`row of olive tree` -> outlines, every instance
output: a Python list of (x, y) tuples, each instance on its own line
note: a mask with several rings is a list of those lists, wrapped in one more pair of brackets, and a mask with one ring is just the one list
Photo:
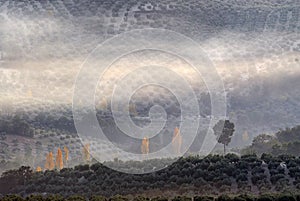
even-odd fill
[(45, 196), (39, 195), (31, 195), (25, 198), (18, 195), (8, 195), (1, 198), (0, 197), (0, 201), (193, 201), (251, 201), (298, 201), (300, 198), (300, 194), (267, 194), (256, 196), (245, 194), (240, 195), (230, 196), (229, 195), (213, 196), (196, 196), (192, 197), (182, 196), (176, 196), (171, 198), (165, 197), (162, 195), (159, 197), (155, 197), (149, 198), (151, 197), (137, 196), (124, 196), (116, 195), (108, 198), (103, 196), (99, 196), (95, 195), (88, 198), (83, 196), (77, 195), (73, 195), (68, 197), (64, 197), (59, 195), (49, 195)]
[[(170, 190), (178, 193), (182, 192), (191, 191), (197, 193), (213, 194), (232, 193), (237, 191), (243, 193), (275, 191), (280, 192), (287, 190), (296, 190), (300, 189), (300, 158), (287, 155), (275, 156), (264, 154), (259, 158), (255, 155), (245, 155), (240, 157), (233, 154), (224, 155), (209, 155), (203, 158), (196, 156), (192, 156), (178, 159), (175, 163), (159, 171), (148, 174), (126, 174), (121, 172), (115, 171), (100, 163), (95, 163), (91, 165), (80, 165), (73, 168), (65, 168), (59, 171), (57, 170), (41, 172), (34, 172), (28, 167), (23, 167), (17, 170), (12, 170), (4, 173), (0, 180), (0, 193), (4, 194), (11, 193), (21, 193), (25, 195), (33, 193), (45, 193), (49, 194), (58, 193), (67, 196), (77, 193), (87, 196), (94, 194), (98, 194), (109, 196), (116, 194), (128, 195), (131, 194), (140, 194), (155, 190), (166, 191)], [(168, 162), (162, 159), (160, 160), (151, 160), (139, 162), (135, 161), (130, 161), (124, 162), (120, 160), (114, 160), (114, 166), (118, 169), (124, 167), (124, 168), (157, 167), (161, 164)]]

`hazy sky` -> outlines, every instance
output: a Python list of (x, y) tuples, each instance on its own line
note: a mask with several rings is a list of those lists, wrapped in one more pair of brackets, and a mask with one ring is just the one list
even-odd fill
[[(297, 2), (288, 3), (292, 9), (288, 10), (282, 9), (280, 4), (271, 1), (260, 2), (256, 8), (250, 3), (241, 2), (237, 4), (230, 1), (216, 8), (202, 5), (201, 10), (192, 10), (189, 14), (180, 6), (176, 12), (161, 12), (157, 9), (146, 13), (139, 13), (140, 17), (135, 15), (138, 11), (138, 4), (131, 7), (125, 20), (125, 10), (120, 9), (119, 15), (114, 17), (110, 9), (105, 10), (99, 4), (97, 14), (90, 14), (89, 8), (85, 8), (85, 12), (79, 11), (77, 15), (71, 12), (68, 6), (60, 2), (56, 6), (49, 3), (42, 4), (35, 0), (31, 5), (4, 2), (0, 7), (0, 49), (1, 53), (0, 70), (0, 89), (1, 101), (13, 103), (17, 105), (25, 99), (28, 104), (38, 102), (71, 103), (74, 83), (81, 66), (90, 52), (102, 42), (116, 34), (137, 28), (153, 27), (170, 29), (190, 37), (198, 43), (215, 66), (227, 90), (233, 90), (242, 86), (251, 85), (255, 80), (270, 79), (274, 82), (278, 80), (282, 81), (281, 76), (286, 77), (298, 75), (300, 70), (299, 65), (299, 16), (297, 12)], [(177, 65), (174, 60), (174, 68), (192, 75), (194, 71), (186, 66), (181, 65), (179, 59)], [(108, 78), (119, 76), (115, 71), (107, 73)], [(237, 16), (247, 19), (243, 22), (235, 21)], [(261, 18), (257, 19), (253, 16), (256, 11), (260, 13)], [(225, 10), (228, 6), (233, 8), (232, 12)], [(127, 65), (125, 61), (121, 66), (125, 69)], [(174, 41), (166, 41), (166, 43), (174, 43)]]

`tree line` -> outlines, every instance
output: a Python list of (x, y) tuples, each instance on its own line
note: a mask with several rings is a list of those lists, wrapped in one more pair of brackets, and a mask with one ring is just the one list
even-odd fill
[[(300, 158), (289, 155), (272, 156), (268, 154), (264, 154), (260, 157), (254, 155), (244, 155), (240, 157), (233, 154), (224, 155), (209, 155), (203, 158), (198, 156), (192, 156), (181, 158), (171, 165), (159, 171), (146, 174), (128, 174), (116, 171), (105, 166), (105, 164), (98, 163), (75, 166), (74, 168), (64, 168), (60, 170), (47, 170), (43, 172), (37, 172), (28, 167), (22, 167), (17, 170), (11, 170), (4, 173), (0, 179), (0, 194), (16, 193), (22, 195), (28, 195), (33, 193), (50, 194), (60, 194), (64, 196), (72, 195), (77, 193), (86, 196), (91, 196), (95, 194), (106, 196), (110, 196), (118, 194), (123, 195), (136, 195), (155, 191), (159, 191), (163, 192), (170, 191), (181, 194), (185, 192), (193, 192), (197, 194), (204, 194), (213, 195), (217, 194), (275, 192), (294, 191), (298, 192), (300, 188)], [(166, 163), (165, 159), (160, 159), (137, 162), (138, 161), (129, 161), (125, 162), (117, 159), (108, 166), (113, 166), (121, 171), (124, 168), (136, 170), (143, 168), (147, 170), (153, 167), (159, 167)]]
[(0, 135), (2, 136), (7, 134), (11, 134), (18, 135), (26, 137), (33, 137), (34, 135), (34, 131), (33, 127), (31, 127), (29, 123), (19, 116), (17, 115), (4, 119), (0, 119)]
[(45, 196), (41, 195), (31, 195), (24, 198), (18, 195), (7, 195), (1, 198), (0, 197), (0, 201), (300, 201), (300, 194), (283, 193), (285, 194), (264, 194), (255, 196), (247, 194), (238, 195), (234, 195), (228, 196), (230, 195), (212, 196), (202, 196), (200, 195), (192, 197), (186, 196), (179, 196), (169, 197), (161, 195), (157, 197), (137, 196), (125, 196), (117, 195), (109, 197), (100, 196), (98, 195), (94, 195), (90, 197), (86, 197), (79, 195), (73, 195), (68, 197), (64, 197), (60, 195), (49, 195)]
[(255, 153), (259, 155), (263, 153), (269, 153), (273, 155), (288, 154), (294, 155), (295, 156), (299, 156), (300, 154), (300, 126), (296, 126), (292, 128), (287, 128), (283, 130), (281, 130), (277, 132), (273, 135), (265, 134), (261, 134), (254, 138), (251, 145), (244, 149), (242, 151), (243, 154)]

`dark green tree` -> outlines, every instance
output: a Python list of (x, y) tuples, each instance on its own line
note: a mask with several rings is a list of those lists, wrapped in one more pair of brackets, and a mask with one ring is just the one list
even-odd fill
[(226, 153), (226, 147), (231, 141), (231, 137), (232, 137), (235, 130), (234, 127), (234, 123), (233, 123), (228, 120), (220, 120), (213, 128), (214, 132), (217, 137), (218, 141), (218, 143), (220, 143), (224, 145), (224, 156)]
[(88, 200), (93, 201), (107, 201), (106, 197), (102, 196), (94, 195)]
[(64, 197), (60, 195), (50, 195), (46, 197), (45, 200), (46, 201), (65, 201)]
[(5, 196), (1, 199), (0, 200), (3, 201), (24, 201), (24, 200), (21, 196), (17, 195), (7, 195)]
[(17, 170), (9, 170), (3, 173), (0, 179), (0, 193), (6, 194), (11, 193), (11, 190), (15, 187), (19, 186), (20, 185), (25, 185), (28, 180), (32, 177), (33, 171), (30, 167), (26, 166), (22, 166)]
[(211, 201), (215, 200), (214, 197), (210, 196), (195, 196), (194, 199), (194, 201)]
[(164, 197), (154, 197), (156, 198), (152, 198), (151, 201), (168, 201), (168, 198)]
[(126, 197), (120, 195), (116, 195), (114, 196), (110, 198), (109, 197), (109, 201), (126, 201), (130, 200)]
[(134, 197), (133, 200), (134, 201), (149, 201), (151, 200), (147, 197), (141, 196), (136, 196), (138, 197)]
[(44, 201), (45, 200), (42, 195), (31, 195), (26, 197), (26, 201)]
[(83, 197), (79, 195), (74, 195), (69, 197), (65, 200), (70, 201), (85, 201), (87, 200)]

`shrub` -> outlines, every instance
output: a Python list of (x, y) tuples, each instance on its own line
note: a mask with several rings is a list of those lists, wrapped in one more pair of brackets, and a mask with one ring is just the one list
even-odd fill
[(135, 197), (134, 197), (133, 201), (149, 201), (151, 200), (147, 197), (139, 196)]
[(234, 201), (245, 201), (247, 200), (241, 197), (237, 196), (238, 197), (234, 197), (233, 200)]
[(154, 197), (156, 198), (152, 198), (151, 201), (168, 201), (168, 198), (162, 197)]
[(245, 201), (253, 201), (256, 199), (252, 196), (247, 194), (242, 194), (244, 195), (240, 195), (234, 198), (234, 201), (239, 201), (237, 200), (242, 201), (242, 200)]
[(126, 201), (130, 200), (126, 197), (120, 195), (116, 195), (114, 196), (110, 198), (109, 197), (109, 201)]
[(285, 175), (283, 174), (278, 174), (271, 176), (271, 178), (270, 179), (273, 184), (274, 184), (281, 179), (284, 179), (285, 177)]
[(106, 197), (101, 196), (97, 196), (96, 195), (92, 196), (89, 200), (90, 201), (107, 201)]
[(47, 197), (46, 196), (45, 201), (65, 201), (65, 200), (62, 196), (58, 195), (52, 195)]
[(278, 201), (296, 201), (295, 197), (291, 195), (279, 195), (277, 198)]
[(236, 178), (237, 181), (248, 181), (248, 178), (246, 173), (241, 173), (237, 175)]
[(191, 201), (192, 199), (192, 198), (184, 196), (178, 196), (174, 198), (173, 197), (172, 201)]
[(214, 199), (214, 197), (208, 196), (195, 196), (194, 199), (194, 201), (213, 201)]
[(274, 201), (275, 200), (274, 196), (268, 195), (262, 195), (256, 199), (258, 200), (256, 201)]
[(233, 200), (227, 195), (223, 195), (219, 196), (216, 200), (217, 201), (228, 201)]
[(4, 196), (1, 200), (2, 201), (24, 201), (24, 199), (18, 195), (8, 195)]
[(31, 196), (26, 197), (26, 201), (43, 201), (44, 200), (43, 196), (39, 195), (29, 195)]
[(225, 155), (225, 158), (229, 160), (231, 162), (238, 162), (240, 158), (238, 157), (240, 156), (236, 156), (238, 155), (231, 153), (229, 153)]
[(70, 201), (85, 201), (87, 200), (83, 197), (78, 195), (74, 195), (69, 197), (65, 200)]

